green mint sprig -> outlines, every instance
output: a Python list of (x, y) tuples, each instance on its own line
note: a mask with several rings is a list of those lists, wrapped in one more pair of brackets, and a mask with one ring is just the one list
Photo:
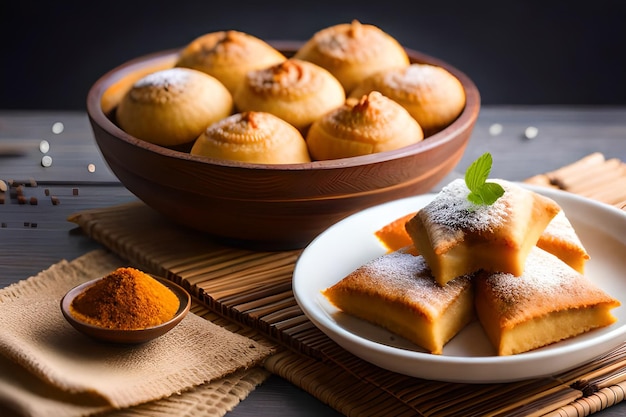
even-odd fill
[(488, 177), (493, 163), (492, 157), (490, 153), (484, 153), (469, 166), (465, 173), (465, 181), (470, 192), (467, 197), (470, 202), (477, 205), (491, 205), (500, 197), (504, 194), (504, 190), (501, 185), (493, 182), (487, 182)]

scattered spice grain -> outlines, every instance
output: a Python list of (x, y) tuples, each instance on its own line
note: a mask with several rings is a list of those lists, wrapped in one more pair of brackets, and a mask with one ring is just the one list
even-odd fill
[(171, 319), (179, 308), (179, 299), (170, 289), (149, 275), (139, 270), (132, 268), (118, 268), (76, 297), (70, 307), (71, 313), (80, 320), (96, 326), (112, 329), (125, 330), (143, 329), (161, 324)]

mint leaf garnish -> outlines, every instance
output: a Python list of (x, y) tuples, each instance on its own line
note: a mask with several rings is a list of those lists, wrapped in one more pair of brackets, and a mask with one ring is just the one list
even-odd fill
[(492, 157), (490, 153), (484, 153), (467, 168), (465, 175), (465, 181), (467, 186), (470, 191), (467, 198), (471, 202), (478, 205), (491, 205), (500, 197), (504, 194), (504, 190), (501, 185), (493, 182), (487, 182), (488, 177), (493, 163)]

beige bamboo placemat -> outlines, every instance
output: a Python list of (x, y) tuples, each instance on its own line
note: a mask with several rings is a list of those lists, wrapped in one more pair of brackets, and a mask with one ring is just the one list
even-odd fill
[[(609, 354), (575, 370), (554, 377), (504, 384), (459, 384), (422, 380), (383, 370), (348, 353), (333, 342), (311, 323), (296, 304), (291, 288), (291, 274), (300, 251), (260, 252), (223, 246), (196, 232), (183, 229), (168, 222), (141, 202), (81, 212), (71, 217), (88, 235), (140, 267), (178, 282), (190, 290), (198, 302), (219, 315), (256, 330), (261, 335), (287, 348), (266, 360), (266, 369), (287, 379), (344, 414), (352, 416), (381, 414), (403, 416), (491, 415), (526, 416), (556, 415), (570, 417), (585, 416), (624, 400), (626, 388), (626, 343)], [(559, 171), (534, 177), (528, 181), (570, 190), (573, 185), (566, 182), (569, 176), (565, 168)], [(589, 157), (598, 171), (616, 169), (614, 165), (596, 154)], [(623, 164), (619, 163), (621, 174), (604, 185), (608, 190), (623, 182)]]
[(553, 171), (537, 175), (526, 180), (527, 183), (561, 189), (567, 191), (610, 204), (622, 209), (626, 209), (626, 163), (616, 158), (606, 159), (603, 154), (597, 152), (588, 155), (573, 163)]

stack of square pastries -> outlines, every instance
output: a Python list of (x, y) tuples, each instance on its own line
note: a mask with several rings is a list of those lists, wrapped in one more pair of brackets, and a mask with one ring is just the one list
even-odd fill
[(449, 184), (427, 205), (418, 211), (394, 221), (377, 232), (378, 239), (389, 248), (389, 252), (361, 266), (334, 285), (322, 291), (323, 295), (340, 310), (385, 328), (413, 342), (434, 354), (441, 354), (446, 343), (471, 321), (477, 317), (498, 355), (511, 355), (528, 351), (614, 323), (616, 319), (610, 311), (621, 304), (582, 274), (589, 256), (571, 224), (557, 203), (551, 199), (507, 181), (495, 179), (504, 189), (504, 194), (491, 205), (474, 205), (467, 198), (469, 191), (463, 180), (455, 180)]

